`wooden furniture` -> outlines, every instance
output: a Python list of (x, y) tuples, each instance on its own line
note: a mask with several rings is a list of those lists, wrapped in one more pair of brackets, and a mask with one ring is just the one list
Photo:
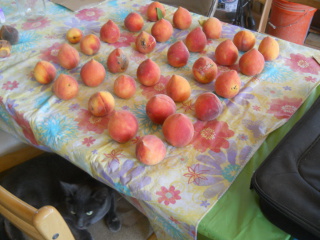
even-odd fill
[[(58, 211), (52, 206), (45, 206), (39, 209), (33, 207), (15, 196), (0, 185), (0, 214), (2, 215), (23, 232), (34, 240), (50, 240), (54, 239), (61, 240), (73, 240), (74, 238), (66, 223)], [(30, 159), (42, 153), (42, 151), (32, 147), (27, 147), (13, 153), (0, 157), (0, 170), (1, 172)]]
[[(270, 11), (272, 2), (272, 0), (264, 0), (266, 1), (262, 1), (264, 2), (264, 6), (260, 21), (257, 31), (257, 32), (264, 33), (266, 29), (266, 26), (267, 24)], [(260, 0), (259, 2), (261, 2)]]
[(22, 148), (12, 153), (9, 153), (3, 156), (0, 156), (0, 172), (2, 172), (11, 168), (15, 166), (33, 158), (44, 152), (36, 148), (27, 146), (29, 147)]
[[(271, 8), (272, 0), (259, 0), (259, 2), (264, 3), (264, 6), (259, 25), (257, 31), (261, 33), (265, 33), (266, 27), (268, 20), (269, 15)], [(319, 9), (320, 9), (320, 1), (318, 0), (290, 0), (290, 2), (292, 2), (302, 4), (313, 7)]]

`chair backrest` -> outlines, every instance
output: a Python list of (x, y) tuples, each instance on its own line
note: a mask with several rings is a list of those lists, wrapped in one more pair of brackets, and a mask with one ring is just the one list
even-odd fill
[(39, 209), (34, 208), (25, 202), (15, 196), (0, 185), (0, 213), (14, 225), (27, 235), (33, 239), (38, 240), (75, 240), (68, 226), (58, 211), (52, 206), (45, 206)]

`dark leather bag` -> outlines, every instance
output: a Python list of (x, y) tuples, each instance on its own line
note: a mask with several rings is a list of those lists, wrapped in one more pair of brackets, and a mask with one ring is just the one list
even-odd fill
[(253, 174), (251, 181), (251, 186), (259, 195), (261, 209), (265, 216), (274, 224), (286, 232), (301, 240), (311, 240), (320, 239), (320, 138), (320, 99), (319, 97), (308, 111), (294, 126)]

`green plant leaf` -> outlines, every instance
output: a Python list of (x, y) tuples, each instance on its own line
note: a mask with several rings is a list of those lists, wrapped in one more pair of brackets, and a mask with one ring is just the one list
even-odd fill
[(160, 8), (156, 8), (158, 20), (160, 20), (164, 17), (162, 12)]

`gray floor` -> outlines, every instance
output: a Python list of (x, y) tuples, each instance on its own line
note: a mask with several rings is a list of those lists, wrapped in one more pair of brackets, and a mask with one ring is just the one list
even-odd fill
[(152, 234), (152, 230), (149, 223), (148, 219), (128, 202), (118, 194), (116, 195), (117, 203), (117, 211), (122, 222), (122, 227), (119, 232), (114, 233), (108, 230), (106, 226), (103, 221), (98, 222), (90, 227), (89, 230), (93, 235), (95, 240), (145, 240)]

